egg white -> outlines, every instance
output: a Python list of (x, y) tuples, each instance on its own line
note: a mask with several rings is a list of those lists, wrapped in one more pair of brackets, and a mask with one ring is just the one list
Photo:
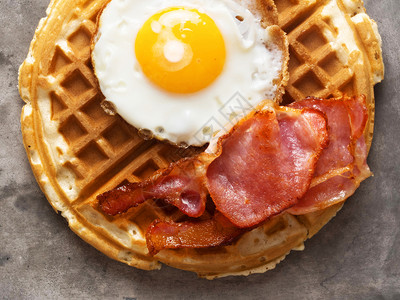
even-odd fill
[[(139, 129), (150, 130), (156, 138), (169, 140), (173, 143), (200, 146), (210, 141), (213, 134), (232, 121), (232, 117), (244, 114), (264, 99), (274, 99), (277, 87), (274, 81), (280, 75), (282, 63), (282, 54), (278, 47), (272, 43), (268, 30), (263, 29), (259, 21), (245, 8), (230, 0), (112, 0), (105, 8), (100, 18), (98, 32), (92, 54), (92, 60), (100, 88), (106, 99), (114, 104), (117, 112), (129, 123)], [(168, 7), (181, 7), (194, 8), (211, 17), (221, 32), (226, 45), (226, 61), (222, 72), (212, 84), (196, 93), (184, 94), (171, 93), (160, 88), (148, 80), (135, 57), (135, 40), (138, 32), (147, 19), (156, 13)], [(235, 16), (240, 16), (245, 20), (239, 21)]]

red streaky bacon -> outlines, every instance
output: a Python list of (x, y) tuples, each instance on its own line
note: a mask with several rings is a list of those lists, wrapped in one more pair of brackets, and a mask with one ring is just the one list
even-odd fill
[(296, 204), (299, 198), (303, 196), (309, 187), (319, 155), (327, 143), (327, 136), (326, 121), (324, 115), (318, 111), (310, 109), (296, 110), (284, 108), (274, 110), (261, 111), (235, 128), (222, 142), (222, 153), (210, 165), (207, 170), (207, 181), (208, 189), (217, 209), (234, 224), (242, 229), (254, 226)]
[(146, 238), (147, 246), (151, 255), (155, 255), (160, 251), (164, 249), (189, 248), (200, 248), (218, 246), (229, 244), (245, 231), (235, 226), (226, 218), (221, 214), (216, 212), (214, 216), (210, 219), (198, 221), (189, 221), (178, 223), (167, 221), (155, 220), (149, 227), (146, 233)]
[(310, 98), (292, 104), (288, 107), (277, 107), (256, 112), (242, 120), (231, 129), (229, 133), (219, 139), (216, 154), (203, 153), (196, 157), (183, 159), (170, 165), (167, 169), (158, 171), (148, 179), (142, 182), (127, 184), (98, 196), (99, 204), (104, 212), (113, 215), (123, 212), (149, 199), (161, 199), (177, 207), (189, 217), (197, 218), (204, 213), (208, 192), (216, 208), (214, 215), (207, 219), (193, 219), (179, 223), (156, 219), (149, 227), (146, 233), (146, 239), (149, 252), (152, 256), (164, 249), (212, 247), (229, 244), (245, 232), (257, 226), (274, 215), (287, 211), (293, 214), (303, 214), (324, 208), (344, 200), (355, 192), (361, 181), (371, 175), (366, 162), (367, 149), (363, 135), (368, 115), (364, 96), (326, 100)]
[(104, 212), (110, 215), (115, 215), (125, 212), (130, 208), (138, 205), (149, 199), (162, 199), (168, 203), (175, 206), (184, 213), (191, 217), (198, 217), (202, 215), (205, 209), (207, 194), (207, 190), (204, 185), (204, 172), (202, 167), (203, 163), (194, 158), (183, 159), (176, 163), (170, 165), (167, 169), (157, 172), (147, 180), (136, 183), (128, 183), (97, 196), (100, 207)]
[(324, 100), (315, 98), (310, 98), (297, 102), (291, 104), (290, 106), (298, 109), (307, 108), (311, 108), (319, 110), (326, 114), (328, 120), (329, 146), (323, 150), (317, 164), (315, 174), (310, 188), (307, 192), (299, 201), (296, 205), (287, 211), (293, 214), (303, 214), (319, 210), (343, 201), (353, 194), (363, 180), (370, 176), (371, 173), (366, 163), (367, 151), (363, 135), (368, 116), (366, 104), (364, 96), (356, 96), (337, 99)]

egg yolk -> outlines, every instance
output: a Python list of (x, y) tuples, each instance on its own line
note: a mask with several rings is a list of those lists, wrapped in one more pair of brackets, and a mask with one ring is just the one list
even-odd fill
[(135, 43), (135, 51), (136, 57), (146, 77), (160, 87), (171, 92), (180, 93), (193, 93), (205, 88), (211, 84), (221, 73), (225, 62), (226, 53), (224, 40), (220, 31), (215, 23), (209, 16), (194, 9), (174, 7), (162, 11), (154, 15), (147, 20), (138, 32)]

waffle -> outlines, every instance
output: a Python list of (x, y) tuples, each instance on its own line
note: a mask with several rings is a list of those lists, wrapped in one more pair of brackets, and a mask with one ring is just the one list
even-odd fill
[[(365, 94), (369, 112), (369, 117), (364, 135), (368, 149), (371, 145), (373, 135), (375, 106), (373, 86), (384, 79), (384, 69), (381, 46), (381, 40), (376, 24), (366, 13), (362, 0), (275, 0), (279, 15), (279, 26), (288, 34), (290, 55), (289, 66), (289, 82), (284, 96), (283, 103), (289, 103), (303, 99), (308, 96), (312, 96), (324, 98), (337, 97), (347, 94), (348, 96)], [(340, 203), (335, 206), (299, 217), (299, 220), (308, 228), (308, 237), (314, 236), (337, 212), (344, 203)]]
[[(202, 149), (191, 148), (180, 149), (168, 144), (142, 138), (141, 134), (117, 115), (108, 115), (102, 107), (103, 99), (94, 76), (90, 56), (90, 42), (96, 30), (96, 18), (107, 0), (87, 1), (52, 0), (48, 9), (48, 17), (41, 20), (36, 32), (27, 58), (20, 68), (19, 83), (21, 97), (26, 103), (22, 110), (21, 121), (24, 144), (36, 179), (51, 205), (67, 219), (71, 229), (83, 239), (110, 257), (135, 267), (148, 270), (159, 269), (162, 263), (178, 268), (195, 272), (203, 277), (212, 278), (230, 275), (245, 275), (262, 272), (271, 269), (293, 249), (301, 250), (306, 239), (316, 233), (340, 208), (340, 204), (319, 212), (302, 216), (295, 216), (285, 213), (273, 218), (259, 227), (245, 234), (233, 245), (206, 249), (190, 249), (164, 250), (154, 257), (148, 255), (145, 238), (145, 232), (149, 224), (156, 218), (178, 221), (184, 216), (175, 208), (158, 201), (149, 201), (118, 217), (105, 216), (97, 207), (96, 195), (128, 181), (134, 182), (146, 178), (156, 170), (167, 166), (170, 162), (199, 153)], [(348, 94), (366, 93), (370, 109), (373, 113), (373, 85), (383, 77), (383, 69), (380, 47), (380, 42), (375, 23), (364, 14), (362, 3), (347, 1), (348, 7), (339, 1), (309, 1), (275, 0), (279, 13), (279, 24), (289, 35), (291, 58), (289, 65), (290, 77), (283, 102), (289, 102), (300, 99), (307, 95), (322, 96), (337, 96), (344, 92)], [(345, 22), (337, 28), (334, 18), (319, 18), (322, 10), (333, 3), (344, 16)], [(345, 44), (339, 43), (342, 30), (354, 33), (357, 47), (352, 53)], [(372, 140), (373, 116), (371, 112), (367, 134), (368, 144)]]

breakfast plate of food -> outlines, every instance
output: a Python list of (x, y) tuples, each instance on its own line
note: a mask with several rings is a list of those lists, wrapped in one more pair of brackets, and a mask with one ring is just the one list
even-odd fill
[(232, 275), (247, 275), (271, 270), (293, 250), (303, 250), (305, 243), (333, 218), (365, 179), (372, 175), (367, 159), (373, 136), (375, 115), (374, 85), (383, 80), (382, 42), (377, 25), (368, 15), (361, 0), (307, 0), (301, 1), (273, 0), (155, 0), (148, 1), (103, 0), (52, 0), (34, 35), (27, 57), (19, 69), (19, 92), (25, 103), (21, 116), (23, 143), (36, 180), (52, 207), (66, 219), (71, 230), (84, 240), (111, 258), (137, 268), (147, 270), (160, 269), (162, 264), (197, 273), (201, 277), (212, 279)]

